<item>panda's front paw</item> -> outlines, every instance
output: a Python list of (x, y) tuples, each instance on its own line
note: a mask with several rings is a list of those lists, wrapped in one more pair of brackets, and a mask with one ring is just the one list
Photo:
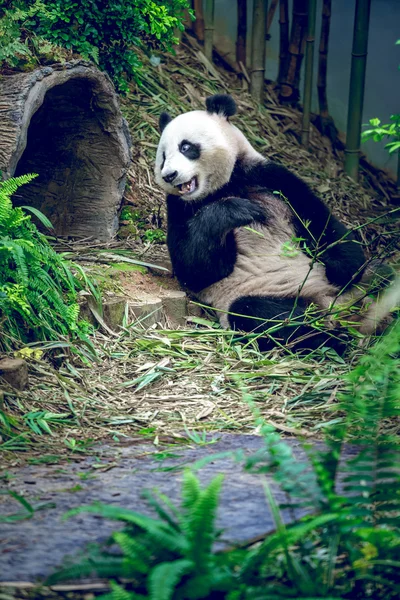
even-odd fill
[(248, 225), (254, 222), (265, 224), (267, 221), (267, 215), (262, 205), (253, 200), (246, 198), (231, 198), (229, 201), (233, 210), (232, 213), (235, 223), (234, 227)]

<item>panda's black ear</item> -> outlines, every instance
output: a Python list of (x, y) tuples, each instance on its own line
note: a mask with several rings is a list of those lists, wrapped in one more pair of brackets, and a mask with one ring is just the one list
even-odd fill
[(206, 104), (207, 111), (211, 114), (218, 114), (227, 118), (228, 118), (236, 114), (237, 110), (236, 104), (232, 97), (228, 95), (219, 94), (206, 98)]
[(172, 121), (172, 117), (167, 113), (166, 112), (162, 112), (159, 119), (159, 127), (162, 134), (163, 131), (170, 121)]

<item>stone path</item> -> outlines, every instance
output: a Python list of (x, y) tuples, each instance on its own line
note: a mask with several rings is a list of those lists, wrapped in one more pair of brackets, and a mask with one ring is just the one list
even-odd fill
[[(112, 504), (152, 514), (140, 494), (145, 489), (156, 488), (165, 493), (178, 505), (180, 499), (182, 467), (217, 453), (242, 449), (252, 453), (263, 447), (263, 438), (247, 435), (222, 434), (216, 443), (210, 445), (163, 448), (157, 449), (153, 444), (140, 442), (129, 445), (115, 445), (102, 448), (100, 454), (53, 465), (32, 465), (17, 469), (8, 469), (8, 481), (2, 484), (3, 489), (12, 490), (22, 495), (34, 505), (51, 503), (46, 507), (35, 511), (33, 518), (6, 524), (0, 522), (0, 581), (33, 581), (42, 580), (62, 564), (67, 556), (73, 557), (84, 550), (86, 544), (106, 540), (109, 534), (118, 527), (118, 523), (107, 521), (90, 514), (82, 514), (65, 521), (62, 515), (69, 509), (96, 501)], [(222, 471), (225, 475), (217, 526), (223, 529), (222, 543), (230, 545), (250, 540), (273, 529), (274, 525), (266, 503), (261, 477), (244, 472), (241, 464), (229, 457), (209, 461), (198, 471), (201, 482), (206, 483)], [(19, 513), (23, 507), (7, 494), (0, 496), (0, 514)], [(296, 455), (302, 455), (303, 451), (296, 440), (288, 439)], [(277, 499), (284, 501), (283, 493), (277, 490)]]

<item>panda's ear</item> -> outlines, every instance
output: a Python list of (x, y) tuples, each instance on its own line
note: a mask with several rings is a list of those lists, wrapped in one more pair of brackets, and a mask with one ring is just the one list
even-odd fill
[(218, 114), (227, 118), (228, 118), (236, 114), (237, 110), (236, 104), (232, 97), (228, 95), (217, 94), (207, 98), (206, 103), (207, 112), (211, 114)]
[(162, 134), (163, 131), (170, 121), (172, 121), (172, 117), (167, 113), (166, 112), (162, 112), (159, 119), (159, 127)]

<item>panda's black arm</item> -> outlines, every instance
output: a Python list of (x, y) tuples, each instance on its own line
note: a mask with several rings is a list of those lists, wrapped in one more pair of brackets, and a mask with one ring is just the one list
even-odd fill
[(361, 246), (355, 239), (353, 235), (330, 211), (323, 201), (314, 194), (305, 182), (282, 165), (272, 162), (267, 162), (258, 165), (252, 169), (250, 176), (259, 185), (265, 185), (269, 190), (281, 192), (288, 202), (295, 214), (296, 230), (299, 236), (305, 238), (312, 248), (317, 241), (320, 248), (327, 247), (338, 241), (332, 248), (328, 248), (321, 256), (326, 268), (326, 274), (330, 282), (342, 286), (353, 280), (353, 284), (361, 278), (365, 257)]
[(205, 288), (228, 276), (233, 270), (236, 260), (236, 243), (232, 230), (238, 227), (249, 225), (253, 222), (266, 223), (266, 215), (262, 206), (255, 201), (244, 198), (231, 197), (212, 202), (194, 211), (183, 202), (175, 197), (168, 197), (168, 231), (167, 242), (175, 275), (183, 286), (196, 293)]

